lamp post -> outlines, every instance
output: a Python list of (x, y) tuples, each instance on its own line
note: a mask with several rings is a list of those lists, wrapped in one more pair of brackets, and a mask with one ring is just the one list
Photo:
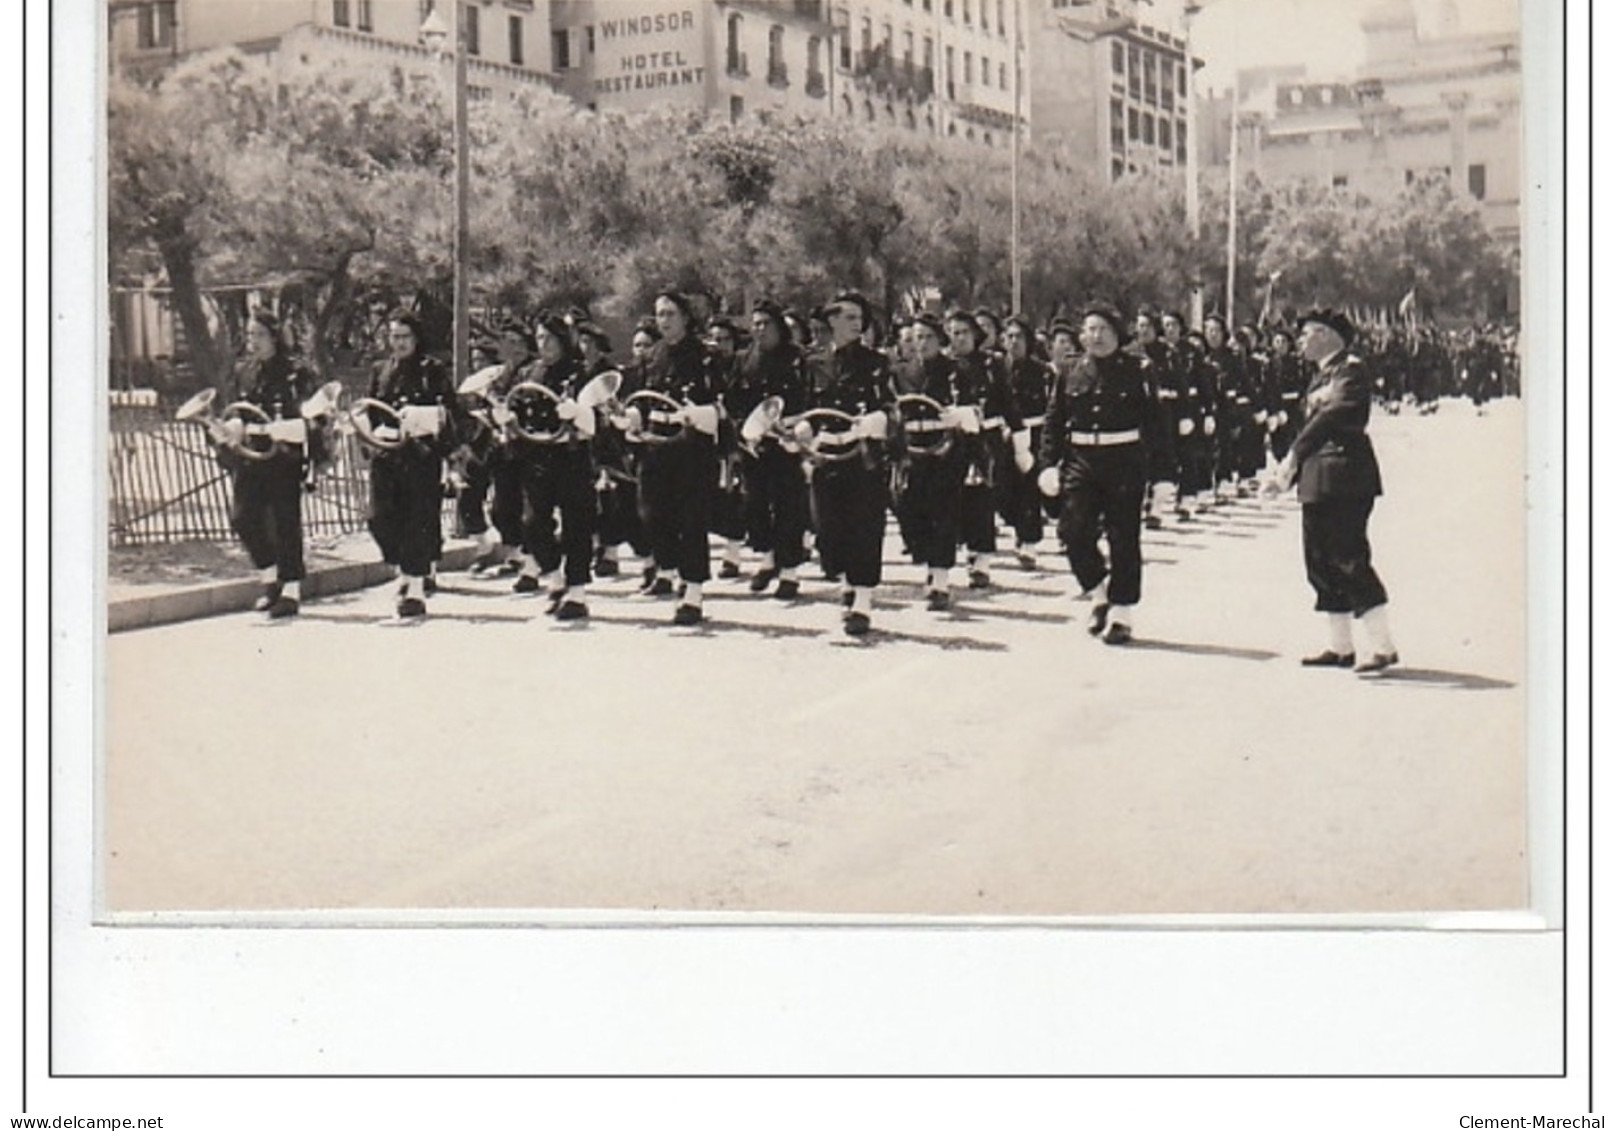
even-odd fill
[(1022, 309), (1022, 267), (1020, 255), (1020, 218), (1019, 173), (1021, 151), (1023, 46), (1021, 18), (1021, 0), (1012, 0), (1014, 8), (1014, 27), (1013, 31), (1014, 101), (1011, 142), (1011, 258), (1012, 280), (1011, 311), (1018, 314)]
[[(469, 361), (469, 154), (467, 112), (467, 79), (463, 8), (460, 0), (455, 0), (453, 36), (453, 107), (452, 128), (455, 169), (453, 200), (455, 219), (452, 253), (454, 315), (452, 372), (456, 388), (464, 380)], [(434, 4), (420, 27), (421, 41), (440, 56), (450, 44), (450, 32)]]
[[(1191, 255), (1197, 250), (1201, 234), (1199, 187), (1199, 159), (1198, 148), (1196, 67), (1192, 36), (1194, 18), (1204, 7), (1196, 0), (1185, 0), (1182, 12), (1183, 19), (1186, 77), (1186, 106), (1185, 128), (1187, 135), (1186, 164), (1186, 220), (1191, 243)], [(1196, 263), (1191, 284), (1190, 309), (1190, 326), (1199, 327), (1203, 317), (1203, 292)]]

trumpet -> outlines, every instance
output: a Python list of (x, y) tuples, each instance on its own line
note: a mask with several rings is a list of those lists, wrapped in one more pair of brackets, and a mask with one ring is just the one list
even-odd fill
[(203, 426), (213, 442), (251, 461), (266, 461), (295, 445), (301, 446), (306, 440), (306, 425), (303, 419), (277, 420), (257, 405), (247, 401), (231, 402), (220, 412), (213, 411), (218, 391), (208, 387), (187, 400), (175, 413), (175, 420), (195, 422)]

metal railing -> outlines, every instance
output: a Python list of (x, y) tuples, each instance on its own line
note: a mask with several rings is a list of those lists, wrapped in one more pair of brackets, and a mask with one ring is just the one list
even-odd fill
[[(108, 526), (110, 546), (121, 547), (191, 541), (232, 540), (230, 476), (220, 465), (203, 429), (194, 423), (174, 422), (168, 409), (118, 405), (112, 409), (108, 453)], [(302, 497), (304, 531), (308, 536), (359, 532), (366, 528), (369, 498), (369, 465), (355, 436), (339, 434), (335, 442), (330, 473), (320, 477), (317, 488)], [(445, 500), (443, 516), (445, 533), (454, 531), (454, 500)]]

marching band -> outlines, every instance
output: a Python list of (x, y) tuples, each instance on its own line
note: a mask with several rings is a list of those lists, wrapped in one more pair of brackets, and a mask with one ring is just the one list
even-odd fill
[(1195, 334), (1178, 313), (1145, 308), (1130, 317), (1100, 301), (1039, 331), (1027, 317), (982, 311), (920, 312), (882, 332), (872, 303), (850, 290), (803, 317), (766, 298), (755, 301), (744, 330), (676, 290), (664, 290), (631, 337), (631, 359), (614, 366), (610, 338), (582, 309), (497, 325), (497, 357), (454, 389), (447, 366), (422, 350), (420, 321), (406, 309), (385, 320), (386, 358), (377, 364), (364, 397), (341, 407), (336, 383), (315, 392), (313, 374), (290, 358), (272, 315), (253, 314), (236, 380), (238, 400), (216, 418), (210, 396), (194, 398), (179, 415), (203, 423), (233, 478), (233, 525), (266, 586), (258, 607), (276, 620), (297, 615), (304, 569), (300, 505), (337, 427), (357, 433), (370, 464), (370, 530), (384, 559), (399, 568), (398, 619), (421, 620), (442, 544), (443, 494), (453, 494), (458, 529), (478, 543), (472, 576), (511, 578), (515, 594), (543, 594), (556, 621), (585, 621), (591, 580), (617, 575), (624, 546), (646, 561), (640, 594), (674, 600), (673, 625), (701, 624), (716, 534), (723, 544), (721, 577), (740, 577), (742, 543), (757, 557), (748, 590), (789, 603), (801, 595), (801, 566), (815, 553), (824, 576), (841, 584), (843, 632), (855, 638), (870, 634), (888, 510), (896, 516), (906, 555), (926, 569), (926, 608), (947, 611), (961, 548), (969, 588), (990, 589), (1000, 521), (1013, 533), (1015, 561), (1032, 569), (1050, 516), (1076, 584), (1093, 602), (1087, 630), (1108, 645), (1128, 644), (1142, 590), (1141, 532), (1253, 493), (1300, 484), (1307, 572), (1330, 619), (1331, 646), (1308, 666), (1353, 666), (1349, 619), (1365, 619), (1375, 671), (1397, 661), (1384, 621), (1385, 591), (1368, 562), (1366, 519), (1381, 485), (1363, 427), (1375, 383), (1350, 348), (1356, 327), (1337, 311), (1313, 311), (1267, 335), (1213, 312)]

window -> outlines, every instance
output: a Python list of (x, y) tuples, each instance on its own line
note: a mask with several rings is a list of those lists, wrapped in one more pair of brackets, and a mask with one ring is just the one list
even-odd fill
[(509, 59), (512, 65), (519, 66), (524, 66), (524, 46), (523, 23), (522, 17), (511, 14), (508, 18)]
[(961, 0), (961, 9), (962, 21), (966, 26), (970, 26), (972, 22), (970, 0)]
[(1486, 196), (1486, 165), (1482, 164), (1472, 164), (1468, 166), (1468, 185), (1470, 194), (1477, 200), (1484, 200)]
[(928, 13), (933, 10), (933, 0), (922, 0), (922, 10)]
[(744, 101), (743, 97), (736, 95), (732, 95), (729, 100), (729, 110), (731, 122), (738, 122), (744, 113)]
[(840, 43), (839, 56), (841, 68), (845, 71), (852, 69), (852, 51), (850, 27), (844, 10), (838, 13), (837, 34)]
[(727, 22), (726, 59), (726, 71), (729, 76), (743, 77), (747, 74), (746, 59), (741, 47), (741, 15), (729, 15)]
[(1109, 118), (1111, 147), (1113, 151), (1121, 152), (1125, 147), (1125, 123), (1122, 100), (1113, 97), (1110, 101), (1110, 113)]
[(139, 9), (137, 15), (137, 44), (142, 49), (171, 47), (173, 43), (174, 7), (171, 2), (146, 4)]
[(1121, 42), (1112, 42), (1112, 71), (1119, 76), (1125, 74), (1125, 48)]
[(999, 84), (1001, 90), (1009, 90), (1007, 74), (1007, 66), (1001, 62), (999, 65)]
[(585, 26), (585, 49), (588, 54), (593, 55), (596, 49), (595, 38), (595, 28), (593, 24)]
[(869, 17), (864, 17), (861, 22), (860, 49), (863, 55), (867, 57), (871, 51), (873, 44), (872, 40), (873, 30), (872, 22)]
[(905, 70), (912, 71), (914, 60), (914, 36), (912, 31), (905, 31), (903, 46), (903, 61)]
[(780, 25), (773, 25), (769, 32), (769, 48), (767, 80), (771, 86), (784, 87), (788, 82), (787, 68), (784, 58), (784, 28)]
[(997, 34), (1001, 37), (1006, 36), (1006, 27), (1004, 15), (1004, 4), (1003, 0), (997, 0), (996, 7), (996, 16)]
[(1164, 116), (1159, 119), (1158, 129), (1159, 133), (1159, 143), (1162, 150), (1166, 152), (1169, 158), (1172, 148), (1173, 123), (1169, 118)]
[(1323, 105), (1332, 105), (1334, 92), (1332, 88), (1325, 87), (1320, 90), (1319, 94), (1320, 100)]
[(1137, 141), (1140, 135), (1140, 128), (1139, 113), (1136, 108), (1129, 108), (1127, 112), (1128, 128), (1128, 139), (1131, 141)]
[(336, 26), (345, 28), (351, 26), (350, 0), (333, 0), (332, 7), (332, 22)]
[(552, 49), (553, 69), (558, 72), (569, 70), (574, 65), (571, 56), (570, 45), (571, 39), (570, 32), (566, 29), (552, 29)]
[(481, 54), (480, 29), (480, 9), (474, 4), (467, 3), (461, 6), (465, 19), (465, 24), (463, 32), (465, 49), (469, 55), (477, 56)]
[(943, 0), (943, 13), (946, 18), (952, 19), (954, 15), (954, 5), (953, 0)]
[(1115, 158), (1112, 160), (1111, 173), (1113, 180), (1119, 180), (1123, 176), (1124, 170), (1123, 162), (1121, 158)]
[(1145, 144), (1153, 146), (1156, 142), (1155, 133), (1156, 121), (1154, 115), (1145, 112), (1141, 117), (1142, 139)]
[(934, 42), (928, 35), (923, 41), (923, 67), (928, 70), (934, 68)]
[(1160, 91), (1162, 107), (1169, 112), (1174, 109), (1174, 95), (1176, 64), (1172, 59), (1162, 60), (1162, 71)]
[(1156, 104), (1158, 100), (1156, 57), (1152, 52), (1144, 57), (1144, 95), (1146, 102), (1152, 105)]
[(1349, 179), (1347, 175), (1343, 174), (1337, 174), (1333, 176), (1331, 183), (1333, 188), (1340, 189), (1348, 187)]
[(1128, 47), (1128, 91), (1131, 97), (1136, 99), (1141, 98), (1141, 62), (1139, 49), (1135, 47)]
[(819, 97), (825, 93), (825, 83), (820, 56), (822, 41), (819, 36), (811, 36), (808, 41), (807, 52), (807, 71), (805, 89), (810, 96)]
[(948, 99), (955, 98), (955, 69), (954, 65), (955, 57), (955, 50), (951, 45), (944, 48), (946, 91)]
[(1178, 94), (1181, 99), (1187, 99), (1187, 86), (1189, 69), (1192, 63), (1186, 61), (1184, 67), (1178, 68), (1177, 77)]
[(967, 86), (973, 82), (973, 56), (971, 52), (967, 51), (963, 53), (963, 81)]
[(360, 31), (370, 32), (374, 31), (373, 8), (372, 0), (357, 0), (357, 26)]

